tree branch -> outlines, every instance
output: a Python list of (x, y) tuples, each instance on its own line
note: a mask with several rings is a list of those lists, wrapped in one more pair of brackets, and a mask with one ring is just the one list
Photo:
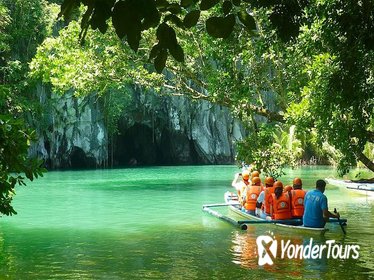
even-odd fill
[(372, 171), (374, 171), (374, 162), (373, 162), (361, 152), (357, 154), (356, 155), (361, 162), (369, 169)]
[(374, 132), (372, 131), (367, 131), (368, 139), (369, 142), (374, 143)]

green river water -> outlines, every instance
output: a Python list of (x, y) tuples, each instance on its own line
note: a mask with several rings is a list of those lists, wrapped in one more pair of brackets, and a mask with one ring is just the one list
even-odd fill
[[(0, 218), (0, 279), (305, 279), (365, 279), (374, 278), (374, 199), (336, 187), (328, 185), (325, 193), (329, 200), (330, 209), (336, 207), (348, 221), (347, 234), (345, 238), (337, 224), (323, 236), (314, 236), (314, 242), (320, 244), (333, 239), (339, 244), (360, 246), (358, 259), (334, 259), (324, 256), (320, 259), (274, 259), (274, 265), (258, 266), (256, 240), (257, 236), (272, 234), (276, 240), (291, 240), (291, 244), (308, 244), (312, 236), (269, 225), (250, 226), (247, 231), (243, 231), (202, 211), (202, 204), (222, 203), (224, 191), (232, 190), (230, 185), (237, 166), (186, 166), (181, 167), (157, 167), (126, 169), (52, 172), (24, 187), (19, 187), (13, 204), (19, 215)], [(295, 175), (303, 179), (304, 189), (312, 189), (316, 179), (335, 176), (334, 169), (326, 167), (305, 167), (294, 171), (288, 170), (282, 181), (290, 183)], [(228, 214), (228, 210), (223, 207), (215, 210)]]

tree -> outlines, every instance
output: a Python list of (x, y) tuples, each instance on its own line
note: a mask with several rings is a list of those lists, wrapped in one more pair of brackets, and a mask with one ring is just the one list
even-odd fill
[[(31, 113), (33, 109), (28, 85), (26, 77), (27, 73), (27, 63), (33, 55), (36, 49), (38, 42), (42, 39), (43, 29), (46, 25), (42, 24), (44, 19), (43, 14), (45, 1), (8, 1), (4, 0), (0, 4), (0, 82), (0, 193), (0, 215), (12, 215), (17, 213), (11, 204), (15, 191), (16, 185), (26, 185), (26, 179), (32, 180), (42, 175), (45, 170), (42, 166), (42, 162), (35, 158), (29, 158), (28, 151), (30, 144), (35, 138), (35, 134), (25, 122), (26, 115)], [(24, 13), (25, 9), (31, 11), (30, 13)], [(40, 30), (37, 35), (35, 29)]]
[[(279, 109), (285, 108), (286, 115), (273, 113), (263, 105), (263, 114), (278, 122), (287, 122), (287, 128), (296, 123), (298, 134), (305, 133), (317, 136), (317, 141), (312, 141), (321, 144), (327, 141), (341, 153), (340, 170), (345, 173), (348, 167), (360, 159), (369, 169), (374, 170), (373, 160), (364, 155), (365, 146), (373, 142), (373, 90), (372, 86), (373, 52), (373, 5), (371, 1), (349, 2), (340, 0), (330, 1), (225, 1), (211, 0), (174, 2), (145, 0), (106, 1), (82, 1), (88, 7), (81, 21), (82, 29), (80, 36), (83, 42), (89, 26), (104, 33), (109, 29), (107, 20), (111, 18), (118, 37), (126, 40), (131, 48), (136, 51), (146, 30), (153, 32), (157, 40), (149, 52), (149, 56), (158, 72), (163, 71), (169, 53), (179, 62), (185, 62), (184, 48), (181, 39), (185, 30), (197, 25), (199, 21), (204, 20), (207, 33), (214, 37), (237, 41), (239, 47), (245, 45), (234, 33), (237, 28), (244, 27), (251, 35), (252, 47), (258, 51), (258, 55), (253, 61), (268, 56), (278, 63), (268, 65), (268, 77), (274, 77), (272, 73), (276, 70), (279, 75), (279, 85), (287, 85), (282, 90), (272, 89), (280, 98), (283, 103)], [(190, 91), (186, 94), (196, 98), (208, 99), (214, 102), (234, 107), (255, 87), (234, 95), (222, 93), (214, 95)], [(79, 5), (81, 1), (65, 0), (60, 14), (70, 15), (73, 7)], [(261, 18), (255, 16), (258, 11), (266, 11), (265, 27), (269, 29), (265, 34), (261, 34)], [(265, 73), (261, 70), (259, 75), (250, 71), (243, 71), (245, 75), (252, 74), (260, 82), (251, 84), (260, 86)], [(237, 110), (239, 115), (245, 115), (255, 102), (251, 102), (249, 106)], [(217, 76), (216, 85), (219, 81), (228, 82), (227, 76)], [(261, 113), (260, 107), (254, 106), (256, 113)], [(273, 78), (270, 85), (277, 85)], [(185, 76), (190, 75), (192, 71), (186, 71)], [(253, 64), (245, 68), (252, 70)], [(228, 87), (234, 89), (235, 82)], [(261, 105), (261, 99), (256, 99)], [(225, 75), (225, 71), (220, 72)]]

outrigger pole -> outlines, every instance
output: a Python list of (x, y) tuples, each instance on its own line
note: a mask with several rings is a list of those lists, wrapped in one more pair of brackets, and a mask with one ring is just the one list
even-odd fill
[[(247, 229), (247, 225), (242, 223), (239, 223), (239, 221), (237, 221), (227, 216), (223, 215), (216, 211), (209, 208), (210, 207), (217, 207), (218, 205), (204, 205), (202, 210), (218, 218), (228, 222), (235, 226), (241, 228), (239, 229), (245, 230)], [(222, 204), (218, 206), (228, 206), (228, 204)]]

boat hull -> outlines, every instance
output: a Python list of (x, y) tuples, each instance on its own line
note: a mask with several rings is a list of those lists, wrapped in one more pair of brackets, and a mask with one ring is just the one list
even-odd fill
[(362, 182), (354, 182), (345, 180), (341, 180), (329, 178), (325, 178), (326, 182), (332, 185), (345, 188), (356, 193), (362, 194), (368, 196), (373, 196), (374, 198), (374, 183)]

